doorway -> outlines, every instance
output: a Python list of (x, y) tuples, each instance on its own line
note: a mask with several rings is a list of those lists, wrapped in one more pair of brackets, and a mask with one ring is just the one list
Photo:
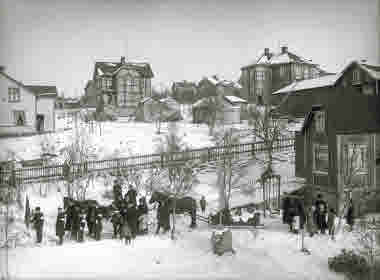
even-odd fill
[(37, 117), (37, 131), (39, 132), (43, 132), (44, 130), (44, 115), (40, 114), (38, 114)]

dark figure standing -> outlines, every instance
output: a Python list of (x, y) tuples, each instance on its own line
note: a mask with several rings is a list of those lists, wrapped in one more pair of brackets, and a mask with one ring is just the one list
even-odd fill
[(125, 240), (125, 244), (127, 245), (131, 244), (132, 235), (133, 235), (130, 227), (128, 223), (127, 219), (124, 219), (121, 226), (120, 233), (120, 238), (123, 242), (123, 238)]
[(160, 233), (159, 232), (161, 227), (164, 229), (164, 233), (168, 231), (170, 228), (170, 223), (169, 216), (170, 216), (168, 204), (163, 202), (158, 202), (159, 204), (157, 211), (157, 225), (156, 234)]
[(69, 201), (67, 209), (65, 209), (67, 216), (66, 214), (66, 219), (65, 230), (67, 231), (71, 231), (73, 216), (74, 207), (73, 203)]
[(113, 226), (113, 238), (117, 238), (117, 236), (120, 231), (122, 223), (122, 217), (119, 211), (114, 211), (114, 212), (111, 218), (111, 222)]
[(96, 232), (95, 228), (97, 212), (98, 212), (98, 208), (96, 207), (91, 207), (89, 211), (89, 220), (87, 225), (89, 230), (89, 236), (95, 237), (95, 232)]
[(138, 230), (138, 233), (143, 234), (149, 233), (148, 232), (148, 220), (147, 222), (148, 216), (147, 217), (148, 211), (148, 207), (145, 196), (139, 199), (139, 203), (137, 213), (138, 211), (138, 222), (137, 226)]
[(83, 242), (84, 240), (84, 234), (86, 223), (86, 221), (84, 213), (83, 212), (80, 216), (79, 221), (78, 240), (78, 242)]
[(353, 230), (354, 222), (354, 208), (352, 199), (350, 199), (347, 212), (346, 221), (350, 228), (350, 232), (351, 231)]
[(72, 214), (71, 234), (71, 239), (76, 241), (78, 240), (77, 237), (79, 229), (79, 207), (77, 206), (75, 206), (73, 211)]
[(205, 196), (202, 196), (201, 200), (200, 201), (201, 210), (204, 215), (206, 208), (206, 203)]
[(117, 181), (119, 180), (114, 180), (113, 191), (114, 199), (115, 201), (119, 201), (122, 196), (122, 188), (119, 182)]
[(328, 232), (329, 234), (332, 238), (332, 240), (335, 240), (335, 224), (336, 214), (333, 208), (331, 208), (328, 214)]
[(99, 241), (101, 239), (101, 235), (103, 227), (102, 222), (102, 214), (98, 213), (96, 217), (95, 224), (95, 239)]
[(286, 196), (287, 194), (288, 193), (284, 192), (285, 198), (283, 199), (283, 203), (282, 207), (283, 209), (282, 218), (283, 224), (287, 224), (290, 225), (290, 214), (291, 202), (290, 198)]
[(137, 221), (138, 217), (137, 216), (137, 212), (136, 205), (132, 203), (129, 203), (128, 206), (126, 215), (128, 224), (130, 228), (132, 235), (133, 240), (136, 236), (137, 232)]
[(326, 218), (327, 205), (323, 198), (321, 194), (319, 194), (315, 203), (316, 211), (316, 222), (318, 229), (323, 234), (325, 234), (325, 231), (327, 227)]
[(56, 223), (56, 236), (58, 236), (59, 240), (58, 244), (61, 245), (63, 244), (63, 239), (65, 232), (65, 215), (63, 211), (62, 212), (62, 208), (58, 208), (58, 213)]
[(44, 217), (42, 212), (40, 211), (40, 207), (36, 207), (35, 210), (35, 212), (31, 220), (31, 221), (33, 224), (33, 226), (36, 231), (37, 243), (41, 243), (42, 242), (43, 232)]
[(130, 203), (134, 204), (136, 207), (137, 203), (137, 192), (133, 187), (132, 185), (129, 185), (129, 189), (126, 195), (127, 197), (127, 202)]

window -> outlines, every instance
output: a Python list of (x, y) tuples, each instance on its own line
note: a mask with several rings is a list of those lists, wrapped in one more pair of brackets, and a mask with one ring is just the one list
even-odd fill
[(20, 97), (20, 92), (19, 88), (8, 88), (8, 101), (11, 102), (20, 102), (21, 98)]
[(128, 79), (122, 79), (120, 82), (120, 88), (119, 101), (119, 105), (126, 105), (127, 103), (128, 85)]
[(281, 77), (285, 76), (286, 72), (286, 66), (285, 65), (281, 65), (280, 68), (280, 75)]
[(302, 78), (301, 74), (302, 76), (302, 66), (300, 65), (295, 65), (295, 75), (296, 79), (300, 79)]
[(368, 154), (367, 145), (350, 143), (351, 144), (345, 144), (343, 148), (343, 160), (345, 168), (345, 173), (348, 177), (350, 174), (348, 173), (367, 173), (368, 163)]
[(103, 78), (102, 81), (102, 89), (111, 89), (112, 87), (112, 79), (110, 78)]
[(26, 124), (25, 112), (23, 111), (13, 111), (14, 122), (16, 126), (25, 126)]
[(130, 78), (129, 80), (128, 78), (128, 83), (129, 91), (134, 91), (132, 92), (138, 91), (138, 79)]
[(255, 76), (256, 80), (265, 80), (265, 72), (263, 71), (256, 71), (256, 72)]
[(360, 73), (359, 69), (355, 69), (353, 72), (352, 82), (355, 83), (360, 82)]
[(308, 67), (305, 67), (304, 70), (304, 79), (309, 79), (309, 71)]
[(314, 115), (315, 132), (318, 134), (324, 133), (325, 131), (325, 112), (323, 111), (317, 111), (319, 112), (315, 112)]
[(321, 172), (326, 173), (328, 172), (329, 164), (329, 162), (328, 145), (314, 144), (313, 147), (313, 171)]

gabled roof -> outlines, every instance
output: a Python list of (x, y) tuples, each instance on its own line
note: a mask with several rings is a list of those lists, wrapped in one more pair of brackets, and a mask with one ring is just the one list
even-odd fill
[(323, 87), (327, 87), (335, 85), (336, 82), (338, 78), (338, 75), (328, 75), (320, 77), (311, 79), (310, 79), (293, 82), (293, 83), (272, 93), (272, 95), (276, 95), (276, 94), (292, 92), (308, 89)]
[(37, 95), (35, 96), (44, 97), (56, 97), (57, 95), (57, 90), (56, 86), (50, 86), (32, 85), (27, 85), (25, 86)]
[(103, 76), (104, 75), (112, 76), (116, 74), (122, 67), (130, 68), (140, 73), (142, 76), (152, 78), (154, 75), (152, 71), (149, 63), (143, 62), (127, 62), (123, 63), (119, 62), (101, 62), (97, 61), (99, 62), (95, 62), (94, 76), (99, 75)]
[(308, 89), (323, 87), (328, 87), (336, 85), (338, 81), (346, 72), (351, 66), (356, 64), (360, 68), (367, 73), (372, 78), (376, 80), (380, 80), (380, 66), (376, 65), (372, 65), (361, 63), (355, 60), (351, 62), (346, 66), (337, 74), (333, 74), (325, 73), (325, 76), (320, 77), (316, 78), (293, 82), (293, 83), (272, 93), (274, 95), (282, 93), (287, 93), (299, 91), (303, 90)]
[(243, 87), (237, 82), (232, 81), (224, 78), (218, 75), (212, 75), (214, 76), (205, 77), (201, 80), (206, 80), (215, 86), (221, 86), (232, 87), (240, 89)]
[(13, 78), (4, 72), (4, 71), (0, 71), (0, 75), (1, 74), (8, 79), (12, 81), (21, 87), (22, 87), (32, 94), (35, 94), (32, 90), (27, 87), (21, 82)]
[(318, 65), (313, 63), (312, 64), (311, 60), (306, 59), (298, 55), (288, 51), (284, 51), (286, 52), (273, 53), (269, 53), (269, 59), (264, 53), (260, 55), (258, 59), (254, 61), (254, 62), (242, 67), (242, 69), (259, 64), (269, 64), (267, 65), (276, 64), (281, 64), (294, 62), (295, 63), (299, 63), (313, 65)]

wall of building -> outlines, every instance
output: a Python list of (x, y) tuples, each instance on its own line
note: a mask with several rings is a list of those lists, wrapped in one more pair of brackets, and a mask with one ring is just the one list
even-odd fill
[(37, 100), (37, 114), (41, 114), (44, 115), (44, 131), (54, 131), (55, 129), (55, 110), (54, 105), (55, 101), (55, 97), (38, 97)]
[[(0, 126), (15, 126), (15, 122), (13, 112), (16, 110), (25, 112), (26, 123), (25, 127), (33, 130), (35, 129), (36, 115), (36, 99), (35, 94), (31, 92), (20, 86), (13, 81), (0, 74)], [(19, 88), (20, 92), (20, 102), (9, 102), (8, 97), (8, 88), (10, 87)]]

